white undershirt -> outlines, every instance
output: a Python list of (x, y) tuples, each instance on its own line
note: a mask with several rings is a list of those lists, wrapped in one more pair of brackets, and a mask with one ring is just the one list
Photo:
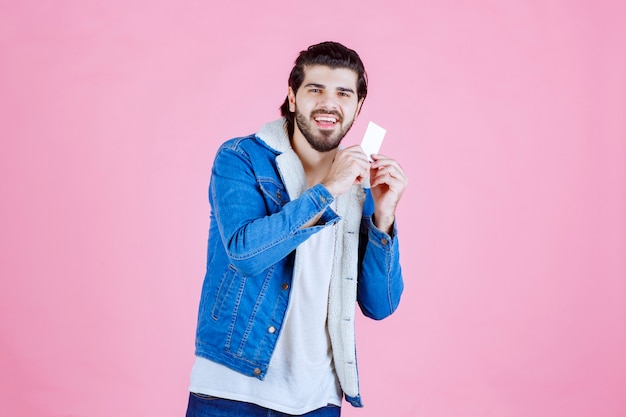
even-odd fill
[(240, 374), (224, 366), (203, 358), (197, 357), (191, 373), (190, 391), (230, 399), (254, 403), (270, 409), (290, 414), (303, 414), (330, 404), (341, 406), (342, 395), (332, 362), (332, 354), (327, 327), (328, 295), (334, 248), (334, 226), (329, 226), (313, 235), (298, 247), (298, 260), (293, 278), (290, 300), (282, 330), (270, 362), (266, 377), (263, 381)]

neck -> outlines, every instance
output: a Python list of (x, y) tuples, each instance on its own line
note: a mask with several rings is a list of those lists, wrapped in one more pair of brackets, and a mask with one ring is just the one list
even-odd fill
[(305, 138), (297, 131), (295, 131), (291, 142), (293, 149), (298, 156), (303, 166), (307, 181), (309, 187), (315, 185), (323, 180), (328, 173), (336, 155), (337, 149), (327, 152), (320, 152), (313, 149)]

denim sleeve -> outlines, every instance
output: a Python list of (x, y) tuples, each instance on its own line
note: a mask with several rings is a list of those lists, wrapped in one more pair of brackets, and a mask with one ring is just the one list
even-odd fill
[[(303, 192), (301, 196), (278, 207), (270, 209), (268, 201), (257, 181), (250, 158), (245, 152), (231, 148), (222, 148), (216, 156), (212, 172), (209, 196), (213, 212), (226, 253), (235, 268), (245, 276), (257, 275), (287, 256), (310, 236), (328, 225), (335, 223), (339, 218), (329, 207), (334, 198), (322, 184), (316, 185)], [(315, 226), (305, 228), (301, 227), (321, 213), (323, 213)]]
[(377, 320), (384, 319), (393, 313), (399, 305), (404, 286), (399, 256), (399, 245), (395, 222), (391, 236), (376, 228), (370, 216), (366, 216), (363, 220), (361, 238), (361, 248), (362, 260), (360, 266), (357, 294), (358, 303), (364, 315)]

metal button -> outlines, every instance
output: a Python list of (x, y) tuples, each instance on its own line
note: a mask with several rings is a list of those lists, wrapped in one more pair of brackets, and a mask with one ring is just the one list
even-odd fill
[(382, 238), (381, 241), (381, 242), (383, 245), (387, 245), (388, 244), (388, 240), (386, 238)]
[(287, 290), (289, 288), (289, 284), (285, 283), (283, 283), (281, 288), (283, 289), (281, 290)]
[(270, 326), (268, 329), (268, 331), (270, 334), (274, 334), (276, 332), (276, 328), (274, 326)]
[(320, 196), (320, 202), (321, 200), (322, 204), (326, 204), (327, 202), (326, 198), (324, 196)]
[(276, 195), (279, 200), (283, 198), (282, 197), (280, 190), (277, 190), (276, 193)]
[(260, 368), (255, 368), (253, 371), (254, 375), (258, 376), (259, 375), (260, 375), (262, 371), (261, 370)]

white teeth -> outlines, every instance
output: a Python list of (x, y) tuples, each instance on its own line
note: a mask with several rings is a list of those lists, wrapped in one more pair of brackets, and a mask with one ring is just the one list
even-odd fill
[(315, 120), (318, 121), (328, 122), (335, 123), (336, 121), (336, 119), (331, 117), (316, 117)]

